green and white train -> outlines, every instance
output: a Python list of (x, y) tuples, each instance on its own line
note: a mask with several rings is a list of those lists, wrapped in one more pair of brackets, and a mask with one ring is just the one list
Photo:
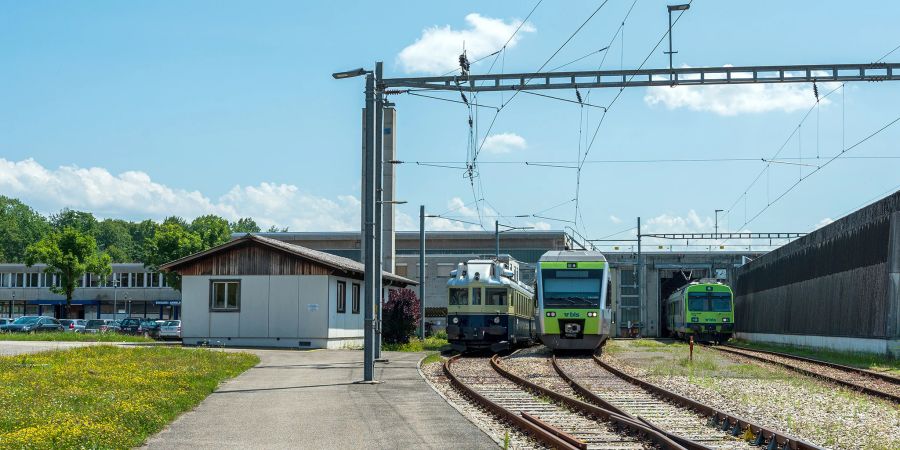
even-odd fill
[(503, 263), (493, 260), (471, 260), (466, 263), (460, 263), (447, 282), (448, 301), (447, 332), (449, 342), (454, 349), (462, 352), (472, 350), (484, 350), (489, 349), (494, 352), (532, 343), (535, 337), (534, 297), (530, 288), (516, 279), (514, 272), (507, 269)]
[(693, 282), (675, 291), (666, 301), (666, 313), (668, 330), (672, 336), (686, 340), (693, 336), (695, 341), (702, 342), (714, 342), (721, 343), (727, 341), (731, 336), (734, 330), (734, 315), (733, 292), (729, 286), (720, 282), (712, 280), (701, 280), (697, 282)]
[(608, 280), (609, 276), (609, 267), (606, 259), (601, 253), (592, 251), (548, 251), (538, 260), (536, 274), (536, 284), (538, 337), (544, 345), (554, 350), (594, 350), (601, 346), (610, 335), (612, 328), (612, 313), (607, 302), (609, 298)]

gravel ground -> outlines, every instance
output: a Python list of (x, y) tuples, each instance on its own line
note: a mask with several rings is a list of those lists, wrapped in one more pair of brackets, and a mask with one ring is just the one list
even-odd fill
[(468, 400), (452, 387), (444, 374), (441, 361), (427, 364), (421, 367), (426, 380), (434, 390), (471, 422), (486, 433), (502, 447), (505, 435), (508, 431), (510, 443), (509, 448), (514, 449), (540, 449), (547, 448), (518, 431), (513, 427), (504, 422), (499, 420), (490, 413), (482, 409), (475, 403)]
[(786, 364), (790, 366), (820, 374), (829, 377), (880, 391), (900, 397), (900, 385), (889, 382), (872, 376), (868, 376), (831, 367), (825, 365), (812, 363), (800, 360), (760, 352), (756, 352), (751, 349), (745, 349), (729, 347), (728, 350), (754, 355), (776, 362)]
[(900, 406), (878, 399), (803, 376), (791, 371), (737, 356), (732, 359), (711, 350), (695, 349), (695, 360), (703, 363), (696, 370), (686, 369), (688, 373), (660, 370), (660, 364), (683, 368), (687, 366), (685, 346), (671, 345), (643, 345), (635, 341), (616, 341), (602, 357), (604, 361), (623, 371), (683, 395), (818, 445), (840, 449), (900, 449)]

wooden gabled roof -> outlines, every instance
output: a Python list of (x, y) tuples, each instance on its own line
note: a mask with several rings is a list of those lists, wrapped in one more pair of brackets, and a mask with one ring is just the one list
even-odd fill
[[(199, 275), (219, 269), (217, 274), (240, 275), (242, 270), (246, 274), (264, 274), (267, 270), (270, 274), (285, 275), (327, 274), (320, 269), (331, 269), (334, 271), (343, 272), (355, 278), (362, 278), (365, 272), (365, 265), (351, 259), (342, 257), (273, 239), (248, 233), (248, 234), (207, 250), (184, 257), (161, 265), (159, 270), (180, 272), (184, 275)], [(279, 267), (274, 271), (269, 263), (269, 269), (260, 269), (258, 264), (252, 264), (254, 259), (258, 259), (260, 255), (246, 251), (255, 247), (288, 255), (290, 260), (300, 260), (317, 266), (320, 270), (306, 266), (299, 266), (295, 264), (287, 264), (281, 260), (273, 262)], [(416, 281), (387, 272), (382, 272), (383, 279), (394, 284), (415, 285)], [(204, 262), (224, 256), (231, 256), (241, 251), (245, 253), (225, 262), (217, 261), (206, 270), (196, 268)], [(229, 264), (229, 268), (222, 267)]]

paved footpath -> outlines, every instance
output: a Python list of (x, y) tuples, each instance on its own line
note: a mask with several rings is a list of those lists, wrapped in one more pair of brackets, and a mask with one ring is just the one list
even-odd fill
[(79, 342), (59, 341), (55, 342), (45, 341), (0, 341), (0, 356), (8, 356), (54, 350), (66, 350), (79, 347), (94, 345), (99, 345), (95, 342)]
[(453, 448), (466, 449), (497, 448), (496, 444), (436, 394), (420, 376), (416, 364), (423, 354), (384, 352), (390, 362), (376, 365), (376, 379), (385, 381), (376, 385), (355, 384), (362, 378), (362, 352), (338, 350), (327, 351), (249, 350), (261, 357), (261, 363), (238, 377), (223, 384), (194, 410), (184, 414), (147, 442), (145, 448), (156, 449), (187, 448), (251, 448), (368, 449)]

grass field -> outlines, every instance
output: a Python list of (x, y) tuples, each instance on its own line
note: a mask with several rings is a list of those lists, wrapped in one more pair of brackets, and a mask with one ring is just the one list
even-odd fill
[(736, 340), (728, 342), (739, 347), (779, 352), (799, 356), (855, 367), (888, 373), (900, 377), (900, 360), (886, 356), (864, 353), (843, 352), (795, 347), (776, 344), (770, 344)]
[(0, 447), (37, 449), (66, 448), (130, 448), (138, 446), (180, 414), (194, 407), (215, 389), (221, 381), (236, 376), (258, 363), (256, 355), (196, 349), (153, 347), (139, 347), (129, 348), (101, 345), (62, 351), (54, 351), (0, 358)]
[(58, 341), (81, 342), (154, 342), (153, 339), (140, 336), (126, 335), (115, 333), (97, 333), (51, 332), (40, 332), (36, 333), (0, 333), (0, 341)]

